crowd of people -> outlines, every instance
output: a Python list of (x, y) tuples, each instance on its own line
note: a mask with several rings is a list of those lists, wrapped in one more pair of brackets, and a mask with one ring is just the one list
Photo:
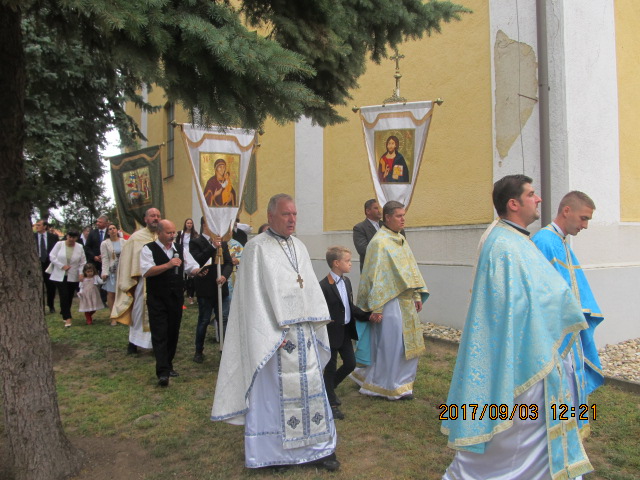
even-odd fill
[[(118, 236), (117, 227), (101, 216), (81, 248), (77, 232), (68, 232), (65, 240), (57, 243), (46, 233), (46, 222), (37, 221), (35, 239), (45, 278), (47, 307), (52, 311), (51, 283), (59, 290), (62, 319), (71, 326), (70, 302), (80, 282), (80, 308), (91, 325), (93, 312), (105, 306), (99, 292), (105, 291), (112, 320), (130, 326), (128, 354), (143, 348), (155, 350), (157, 385), (167, 388), (171, 378), (179, 376), (173, 364), (179, 337), (185, 295), (197, 298), (198, 312), (193, 362), (203, 363), (205, 338), (212, 319), (224, 343), (210, 419), (244, 426), (245, 466), (252, 468), (311, 465), (333, 471), (341, 467), (336, 455), (336, 421), (346, 417), (335, 389), (347, 378), (354, 380), (361, 394), (393, 401), (412, 401), (419, 358), (426, 350), (419, 315), (430, 295), (404, 231), (406, 206), (391, 200), (382, 208), (374, 198), (364, 204), (365, 219), (353, 227), (353, 242), (360, 257), (361, 274), (355, 303), (350, 278), (352, 252), (345, 246), (331, 246), (325, 254), (329, 273), (318, 282), (306, 245), (294, 236), (298, 214), (293, 197), (281, 194), (272, 197), (267, 208), (268, 221), (250, 241), (235, 225), (233, 238), (226, 242), (209, 232), (203, 218), (199, 230), (189, 218), (180, 232), (153, 207), (144, 214), (145, 225), (126, 241)], [(588, 431), (588, 415), (581, 415), (591, 393), (604, 382), (592, 333), (603, 317), (567, 239), (588, 226), (596, 206), (585, 193), (572, 191), (561, 200), (555, 220), (531, 238), (527, 227), (539, 218), (539, 198), (530, 177), (510, 174), (494, 184), (493, 203), (499, 218), (482, 237), (471, 300), (441, 427), (456, 455), (442, 478), (513, 480), (578, 478), (592, 470), (582, 442)]]

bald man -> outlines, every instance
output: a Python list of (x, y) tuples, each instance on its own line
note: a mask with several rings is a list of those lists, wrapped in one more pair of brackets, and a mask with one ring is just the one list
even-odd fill
[(146, 280), (147, 294), (147, 305), (152, 343), (156, 360), (156, 374), (158, 378), (158, 386), (165, 387), (169, 385), (169, 377), (177, 377), (178, 373), (173, 369), (173, 360), (176, 352), (182, 315), (182, 309), (184, 298), (184, 272), (188, 275), (196, 275), (199, 270), (198, 265), (188, 251), (184, 251), (181, 245), (177, 245), (173, 243), (176, 233), (175, 225), (170, 220), (161, 220), (158, 224), (156, 241), (148, 243), (143, 247), (140, 256), (140, 271)]

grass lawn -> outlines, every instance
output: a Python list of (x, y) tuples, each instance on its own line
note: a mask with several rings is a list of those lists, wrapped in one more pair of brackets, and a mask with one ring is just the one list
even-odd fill
[[(179, 347), (174, 366), (180, 373), (167, 389), (156, 387), (153, 357), (149, 352), (127, 357), (128, 327), (109, 327), (106, 309), (95, 314), (93, 326), (86, 326), (81, 314), (74, 313), (74, 326), (65, 330), (58, 314), (47, 315), (53, 350), (60, 409), (65, 429), (75, 444), (85, 449), (113, 449), (114, 453), (104, 452), (102, 460), (88, 466), (78, 479), (158, 479), (278, 478), (395, 479), (439, 479), (453, 457), (453, 451), (446, 447), (446, 437), (439, 432), (438, 407), (446, 398), (456, 352), (447, 346), (428, 341), (428, 352), (420, 361), (413, 402), (388, 402), (359, 395), (355, 384), (347, 379), (337, 390), (346, 419), (336, 422), (339, 437), (337, 455), (342, 464), (340, 472), (330, 473), (309, 468), (292, 469), (276, 474), (270, 470), (249, 470), (244, 468), (242, 427), (209, 421), (220, 354), (217, 344), (211, 342), (212, 328), (205, 346), (205, 363), (192, 363), (197, 308), (194, 304), (185, 310)], [(640, 397), (605, 385), (590, 400), (597, 405), (597, 420), (592, 422), (592, 434), (585, 447), (597, 471), (585, 477), (589, 479), (627, 480), (640, 478)], [(114, 450), (123, 450), (139, 452), (122, 473)], [(3, 446), (0, 442), (0, 461)]]

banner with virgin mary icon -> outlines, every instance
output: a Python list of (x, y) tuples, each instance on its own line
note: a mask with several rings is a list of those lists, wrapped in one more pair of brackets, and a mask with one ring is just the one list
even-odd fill
[(191, 161), (193, 179), (203, 213), (210, 231), (216, 235), (223, 236), (229, 232), (237, 216), (250, 162), (257, 142), (256, 131), (236, 128), (213, 127), (209, 129), (199, 128), (191, 124), (181, 125), (183, 139)]
[(433, 101), (400, 103), (377, 106), (360, 107), (360, 113), (373, 183), (378, 201), (382, 205), (391, 200), (399, 201), (408, 208), (417, 179), (425, 147), (433, 111)]

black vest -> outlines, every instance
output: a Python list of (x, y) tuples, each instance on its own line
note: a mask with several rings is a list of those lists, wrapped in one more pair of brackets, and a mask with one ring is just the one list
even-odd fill
[[(175, 273), (175, 268), (172, 268), (156, 276), (146, 277), (146, 282), (147, 294), (159, 296), (173, 294), (179, 296), (183, 296), (184, 280), (183, 281), (184, 269), (184, 259), (182, 245), (173, 245), (183, 263), (178, 268), (178, 274)], [(154, 263), (157, 265), (162, 265), (167, 263), (169, 259), (161, 247), (156, 242), (152, 242), (145, 245), (152, 251)]]

